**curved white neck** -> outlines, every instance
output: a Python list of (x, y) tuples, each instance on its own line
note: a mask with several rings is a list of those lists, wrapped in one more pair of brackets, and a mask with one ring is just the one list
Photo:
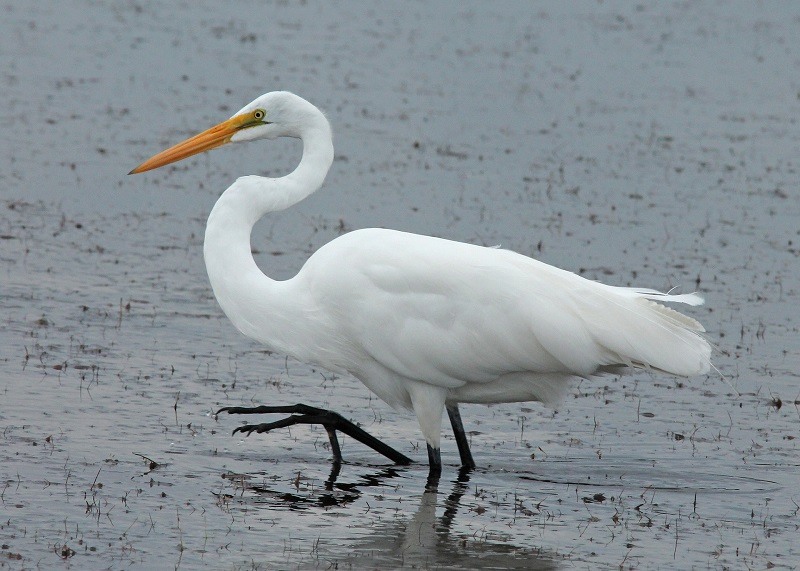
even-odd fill
[(292, 281), (277, 282), (266, 276), (257, 266), (252, 256), (250, 238), (253, 226), (265, 214), (287, 208), (308, 196), (321, 186), (333, 160), (333, 149), (330, 125), (319, 111), (318, 117), (297, 134), (303, 141), (303, 154), (299, 166), (289, 175), (279, 178), (248, 176), (237, 179), (222, 195), (213, 208), (207, 223), (204, 245), (204, 256), (209, 277), (214, 293), (224, 312), (241, 332), (277, 350), (285, 350), (292, 342), (292, 331), (296, 331), (298, 320), (302, 320), (297, 303), (297, 297), (288, 293)]

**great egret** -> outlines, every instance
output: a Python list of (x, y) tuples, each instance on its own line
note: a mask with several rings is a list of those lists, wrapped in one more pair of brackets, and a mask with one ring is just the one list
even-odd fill
[[(241, 176), (220, 196), (208, 219), (203, 248), (212, 289), (224, 312), (241, 332), (273, 350), (338, 373), (351, 373), (389, 405), (414, 410), (427, 445), (431, 477), (441, 473), (440, 437), (443, 412), (448, 411), (463, 466), (474, 466), (457, 403), (556, 402), (574, 377), (585, 377), (626, 366), (654, 369), (685, 377), (709, 371), (711, 350), (699, 322), (657, 302), (675, 302), (698, 306), (704, 301), (696, 294), (673, 295), (650, 289), (607, 286), (507, 250), (484, 247), (386, 229), (362, 229), (345, 234), (316, 251), (293, 279), (273, 281), (258, 268), (251, 254), (251, 228), (264, 215), (290, 207), (320, 188), (334, 157), (330, 123), (314, 105), (289, 92), (269, 92), (256, 99), (227, 120), (152, 157), (130, 172), (141, 173), (232, 142), (291, 137), (303, 140), (302, 160), (293, 172), (280, 178)], [(231, 413), (281, 412), (295, 414), (281, 421), (237, 428), (247, 433), (300, 423), (322, 423), (329, 432), (335, 460), (341, 460), (334, 430), (342, 430), (398, 462), (410, 462), (405, 456), (371, 437), (334, 413), (303, 405), (221, 409)]]

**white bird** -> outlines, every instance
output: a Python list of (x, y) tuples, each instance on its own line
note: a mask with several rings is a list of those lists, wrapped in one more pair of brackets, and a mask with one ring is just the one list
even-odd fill
[[(232, 142), (291, 137), (303, 140), (302, 160), (294, 171), (283, 177), (244, 176), (237, 179), (218, 199), (207, 221), (203, 253), (211, 285), (221, 308), (240, 331), (275, 351), (338, 373), (350, 373), (391, 406), (413, 410), (427, 444), (431, 478), (441, 473), (440, 437), (443, 412), (448, 411), (464, 467), (475, 467), (458, 411), (458, 403), (554, 402), (565, 392), (571, 380), (627, 366), (654, 369), (685, 377), (709, 371), (711, 347), (701, 334), (704, 330), (699, 322), (659, 303), (703, 304), (697, 294), (672, 295), (649, 289), (607, 286), (508, 250), (484, 247), (386, 229), (362, 229), (345, 234), (322, 247), (310, 257), (295, 277), (284, 281), (273, 281), (258, 268), (251, 254), (251, 229), (261, 217), (296, 204), (321, 187), (334, 157), (331, 127), (320, 109), (290, 92), (269, 92), (256, 99), (227, 120), (150, 158), (130, 173), (144, 172)], [(277, 422), (239, 427), (249, 434), (298, 423), (322, 423), (329, 432), (335, 460), (342, 460), (334, 430), (343, 430), (399, 463), (410, 460), (329, 411), (299, 405), (222, 409), (232, 413), (285, 412), (297, 414)]]

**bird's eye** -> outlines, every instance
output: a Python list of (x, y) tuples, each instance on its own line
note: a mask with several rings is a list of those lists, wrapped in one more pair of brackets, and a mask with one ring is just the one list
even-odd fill
[(265, 111), (261, 109), (258, 109), (253, 112), (253, 115), (254, 119), (259, 120), (259, 121), (264, 119), (265, 115)]

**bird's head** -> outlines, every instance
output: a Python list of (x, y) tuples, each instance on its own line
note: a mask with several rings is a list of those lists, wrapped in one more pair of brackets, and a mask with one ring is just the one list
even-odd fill
[(265, 138), (272, 139), (279, 137), (302, 137), (302, 131), (325, 117), (310, 103), (298, 96), (286, 91), (278, 91), (264, 94), (247, 105), (229, 119), (202, 132), (155, 155), (134, 169), (129, 174), (145, 172), (224, 145), (233, 142), (246, 141)]

